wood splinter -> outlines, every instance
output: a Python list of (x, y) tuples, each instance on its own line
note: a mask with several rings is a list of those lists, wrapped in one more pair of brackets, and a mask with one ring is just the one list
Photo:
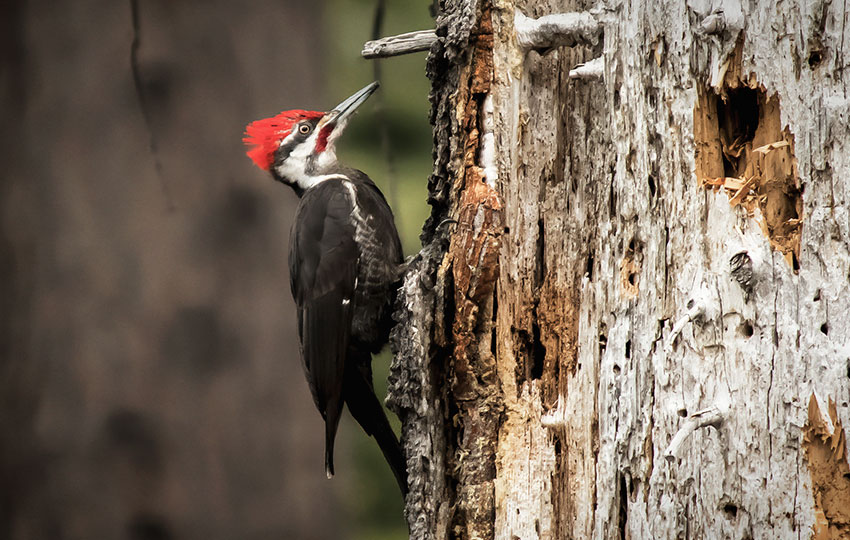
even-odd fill
[(697, 429), (712, 426), (719, 428), (729, 410), (729, 402), (724, 402), (694, 413), (688, 417), (688, 418), (675, 435), (662, 455), (669, 463), (676, 459), (679, 450), (687, 438)]
[(582, 64), (578, 65), (569, 72), (569, 77), (572, 79), (577, 79), (598, 80), (603, 78), (604, 70), (604, 57), (599, 57)]
[(602, 25), (590, 12), (572, 12), (547, 15), (536, 19), (529, 18), (517, 9), (515, 13), (514, 25), (518, 45), (524, 50), (544, 50), (562, 46), (574, 47), (578, 44), (596, 45), (601, 33)]
[(364, 58), (369, 59), (396, 56), (429, 50), (432, 44), (438, 40), (435, 30), (422, 30), (383, 38), (365, 43), (361, 54)]

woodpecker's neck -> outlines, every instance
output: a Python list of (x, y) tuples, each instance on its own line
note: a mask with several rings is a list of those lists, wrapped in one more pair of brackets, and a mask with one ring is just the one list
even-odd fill
[(340, 176), (332, 171), (338, 168), (335, 156), (323, 154), (316, 156), (294, 156), (275, 167), (274, 172), (277, 179), (290, 186), (300, 195), (305, 191), (328, 179)]
[[(313, 151), (315, 141), (308, 140), (290, 150), (288, 157), (277, 162), (273, 167), (272, 171), (276, 179), (292, 187), (299, 196), (309, 189), (328, 179), (340, 176), (335, 171), (339, 167), (333, 147), (326, 148), (323, 152), (317, 153)], [(285, 144), (281, 146), (281, 151), (287, 151)]]

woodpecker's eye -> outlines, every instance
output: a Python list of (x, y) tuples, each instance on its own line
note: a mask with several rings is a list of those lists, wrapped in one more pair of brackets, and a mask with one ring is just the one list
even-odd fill
[(308, 134), (312, 129), (312, 127), (308, 124), (301, 124), (298, 129), (301, 134)]

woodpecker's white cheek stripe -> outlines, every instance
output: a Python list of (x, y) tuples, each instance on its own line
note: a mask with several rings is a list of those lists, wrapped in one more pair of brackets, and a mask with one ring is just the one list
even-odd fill
[[(315, 167), (310, 167), (309, 160), (312, 156), (319, 130), (316, 130), (311, 136), (293, 149), (285, 161), (274, 168), (280, 177), (290, 182), (295, 184), (301, 189), (305, 191), (323, 181), (341, 176), (336, 174), (324, 175), (312, 175), (307, 172)], [(291, 134), (281, 142), (284, 144), (295, 135)], [(320, 156), (320, 160), (324, 156)]]

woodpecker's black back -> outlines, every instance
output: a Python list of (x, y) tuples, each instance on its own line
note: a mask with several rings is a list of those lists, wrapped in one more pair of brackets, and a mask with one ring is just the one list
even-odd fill
[(327, 177), (302, 193), (291, 235), (290, 262), (291, 288), (298, 308), (298, 328), (301, 341), (303, 365), (314, 400), (326, 423), (326, 473), (333, 475), (333, 444), (343, 403), (348, 403), (349, 410), (367, 433), (375, 437), (390, 465), (403, 492), (407, 489), (405, 463), (401, 449), (372, 387), (371, 353), (378, 352), (387, 341), (391, 323), (391, 309), (400, 276), (402, 252), (392, 213), (382, 194), (365, 174), (356, 170), (342, 168), (323, 172)]

